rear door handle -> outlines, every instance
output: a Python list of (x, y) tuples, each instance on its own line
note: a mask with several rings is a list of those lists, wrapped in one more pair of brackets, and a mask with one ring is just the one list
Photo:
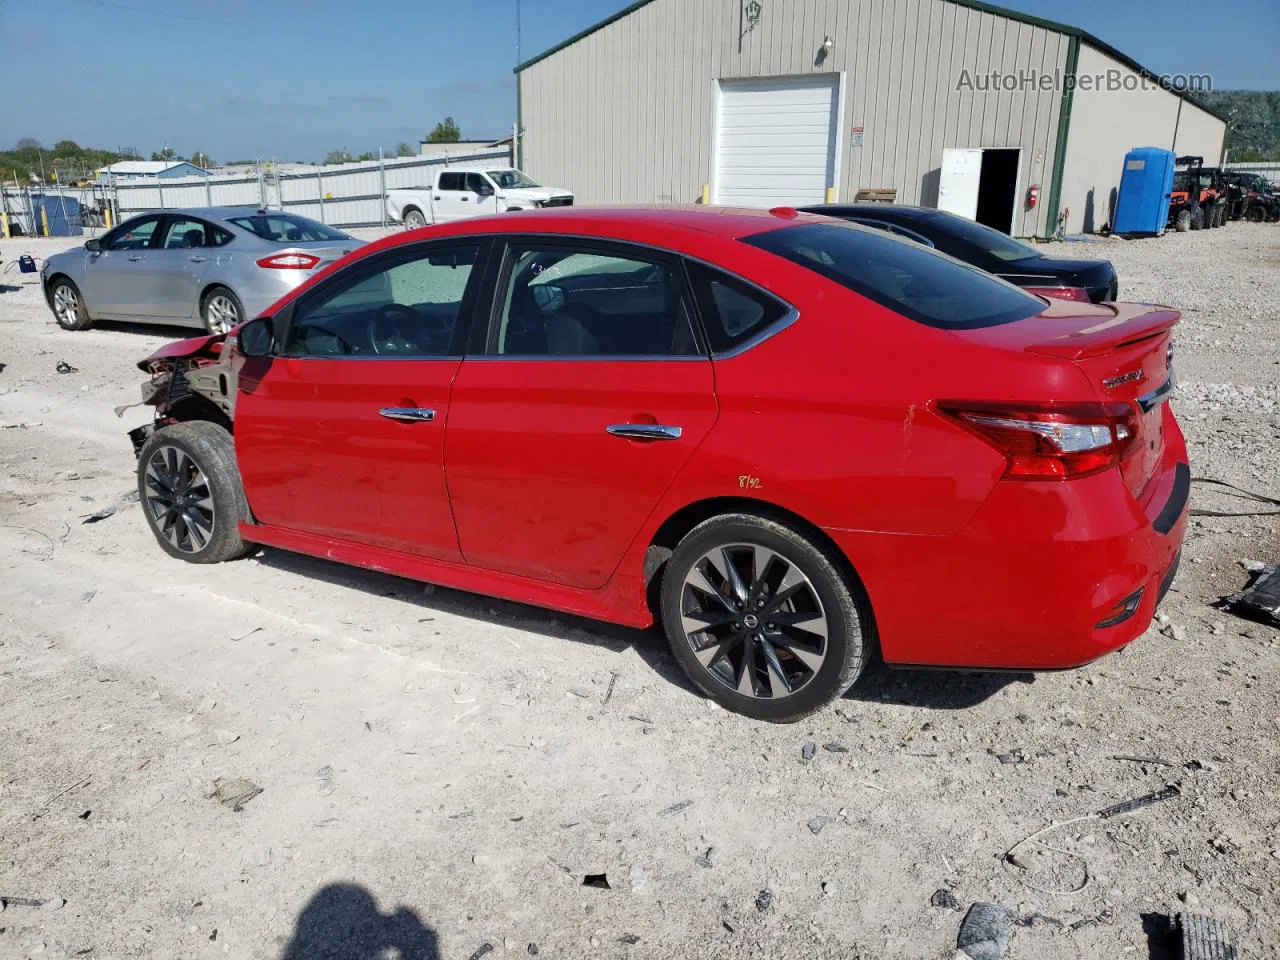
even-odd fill
[(436, 414), (435, 409), (408, 407), (385, 407), (378, 411), (380, 416), (401, 422), (427, 422), (434, 421)]
[(631, 423), (610, 425), (605, 429), (611, 435), (630, 439), (653, 440), (676, 440), (682, 436), (682, 428), (678, 426), (655, 424)]
[(206, 257), (193, 255), (188, 258), (190, 262), (197, 263), (206, 262)]
[(131, 262), (136, 262), (144, 260), (144, 256), (140, 255), (132, 255), (127, 258)]

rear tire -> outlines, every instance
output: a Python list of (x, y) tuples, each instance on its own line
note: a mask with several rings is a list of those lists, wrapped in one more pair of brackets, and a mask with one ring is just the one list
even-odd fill
[(139, 453), (137, 479), (143, 513), (158, 543), (170, 556), (193, 563), (217, 563), (244, 555), (249, 549), (239, 535), (238, 524), (251, 518), (237, 466), (232, 435), (225, 429), (208, 421), (195, 421), (166, 426), (154, 432)]
[(93, 322), (88, 313), (78, 287), (69, 279), (62, 277), (55, 281), (50, 293), (50, 298), (55, 320), (62, 329), (76, 331), (86, 330), (91, 327)]
[(1245, 220), (1252, 223), (1260, 223), (1265, 221), (1266, 217), (1266, 211), (1262, 206), (1255, 204), (1246, 208), (1244, 216)]
[(209, 289), (201, 299), (200, 312), (205, 328), (210, 334), (219, 335), (227, 333), (246, 319), (243, 306), (237, 295), (227, 287), (216, 286)]
[(1184, 209), (1178, 212), (1175, 219), (1175, 228), (1177, 232), (1186, 232), (1191, 229), (1192, 221), (1191, 211)]
[(1204, 228), (1205, 222), (1204, 207), (1198, 207), (1191, 213), (1190, 230), (1199, 230)]
[(404, 212), (403, 219), (406, 229), (416, 229), (426, 225), (426, 219), (423, 213), (415, 207), (410, 207)]
[(674, 656), (698, 690), (728, 709), (762, 721), (792, 722), (814, 713), (844, 693), (860, 676), (870, 657), (874, 633), (869, 604), (860, 585), (846, 577), (833, 553), (789, 526), (751, 514), (727, 514), (704, 521), (682, 539), (665, 567), (661, 589), (661, 616)]

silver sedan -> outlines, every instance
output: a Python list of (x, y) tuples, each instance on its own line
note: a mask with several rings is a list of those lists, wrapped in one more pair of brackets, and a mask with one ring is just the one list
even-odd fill
[(202, 327), (213, 333), (224, 333), (242, 321), (256, 316), (315, 273), (364, 243), (325, 224), (286, 212), (242, 207), (223, 207), (164, 211), (135, 217), (83, 245), (48, 258), (42, 272), (43, 291), (59, 325), (68, 330), (86, 330), (96, 320), (128, 320)]

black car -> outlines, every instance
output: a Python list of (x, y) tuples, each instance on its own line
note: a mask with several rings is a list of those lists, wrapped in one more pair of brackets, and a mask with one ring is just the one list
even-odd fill
[(931, 247), (1040, 295), (1093, 302), (1114, 301), (1118, 294), (1118, 279), (1113, 265), (1107, 260), (1057, 259), (994, 229), (959, 216), (931, 208), (884, 204), (827, 204), (800, 208), (805, 212), (841, 218), (867, 226), (883, 229)]

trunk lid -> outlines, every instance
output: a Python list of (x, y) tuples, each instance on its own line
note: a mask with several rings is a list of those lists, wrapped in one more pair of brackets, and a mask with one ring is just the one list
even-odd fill
[(996, 347), (1027, 352), (1066, 360), (1083, 373), (1101, 402), (1129, 404), (1138, 410), (1138, 434), (1120, 465), (1127, 488), (1139, 498), (1160, 465), (1165, 443), (1163, 407), (1173, 387), (1171, 328), (1180, 321), (1180, 312), (1167, 307), (1137, 303), (1091, 304), (1051, 300), (1043, 312), (1027, 319), (999, 326), (963, 331), (963, 337)]

